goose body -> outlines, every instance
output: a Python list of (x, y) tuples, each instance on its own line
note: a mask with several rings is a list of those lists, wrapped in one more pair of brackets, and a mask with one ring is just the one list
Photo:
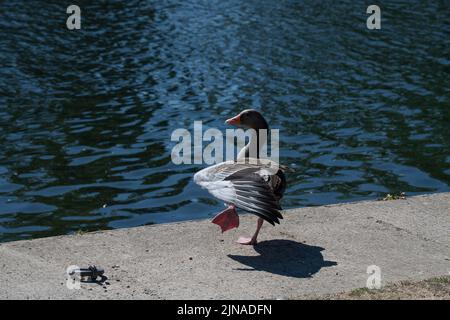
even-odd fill
[(270, 165), (260, 163), (256, 164), (240, 161), (226, 161), (201, 170), (194, 175), (194, 182), (206, 189), (214, 196), (228, 204), (253, 214), (265, 220), (273, 225), (283, 218), (280, 212), (281, 208), (279, 201), (283, 194), (286, 184), (285, 176), (281, 169), (273, 170)]
[[(256, 244), (257, 237), (264, 220), (273, 225), (279, 224), (282, 219), (280, 201), (286, 188), (286, 180), (283, 167), (271, 160), (259, 158), (260, 150), (265, 144), (266, 140), (260, 141), (258, 131), (262, 129), (268, 130), (268, 124), (259, 112), (249, 109), (226, 121), (227, 124), (237, 125), (246, 128), (254, 129), (257, 134), (253, 135), (248, 144), (239, 152), (236, 161), (227, 161), (202, 169), (194, 175), (194, 182), (204, 188), (215, 197), (225, 202), (228, 208), (217, 215), (212, 221), (220, 226), (223, 232), (239, 226), (239, 219), (235, 208), (240, 209), (258, 216), (257, 230), (251, 238), (241, 238), (237, 241), (242, 244)], [(256, 150), (256, 158), (249, 158), (250, 150)]]

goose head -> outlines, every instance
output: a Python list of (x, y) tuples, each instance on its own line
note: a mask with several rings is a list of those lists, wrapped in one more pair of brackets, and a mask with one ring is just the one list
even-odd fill
[(268, 129), (268, 123), (261, 114), (261, 113), (253, 109), (248, 109), (241, 112), (237, 115), (225, 121), (226, 124), (233, 125), (247, 129), (252, 129), (257, 130), (264, 129)]

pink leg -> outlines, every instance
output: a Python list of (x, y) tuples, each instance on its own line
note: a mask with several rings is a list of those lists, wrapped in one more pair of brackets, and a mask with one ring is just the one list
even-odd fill
[(257, 243), (257, 238), (260, 230), (262, 226), (264, 221), (262, 218), (258, 218), (257, 224), (257, 228), (252, 238), (244, 237), (240, 237), (237, 242), (244, 245), (256, 245)]
[(222, 233), (226, 231), (231, 229), (236, 228), (239, 226), (239, 218), (236, 212), (235, 207), (234, 205), (230, 205), (229, 207), (217, 215), (216, 215), (212, 221), (212, 223), (214, 223), (220, 226), (222, 231)]

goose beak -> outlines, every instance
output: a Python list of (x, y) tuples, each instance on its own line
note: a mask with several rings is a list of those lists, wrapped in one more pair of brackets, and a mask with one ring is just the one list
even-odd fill
[(231, 125), (239, 125), (240, 123), (240, 115), (238, 115), (234, 117), (226, 120), (225, 123)]

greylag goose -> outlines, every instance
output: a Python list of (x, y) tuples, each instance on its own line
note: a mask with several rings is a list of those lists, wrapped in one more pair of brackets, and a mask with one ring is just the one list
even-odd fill
[[(226, 161), (206, 168), (194, 174), (194, 182), (206, 189), (215, 197), (225, 202), (227, 208), (215, 216), (212, 222), (220, 226), (223, 232), (239, 226), (239, 218), (235, 209), (240, 209), (258, 216), (256, 232), (250, 237), (239, 237), (238, 243), (246, 245), (257, 245), (257, 238), (264, 220), (273, 225), (279, 224), (279, 219), (282, 219), (280, 201), (286, 187), (286, 181), (283, 168), (271, 160), (260, 158), (260, 152), (267, 142), (266, 135), (259, 135), (261, 129), (269, 130), (267, 122), (258, 111), (250, 109), (243, 111), (236, 116), (227, 120), (225, 123), (247, 129), (253, 129), (256, 134), (252, 135), (247, 145), (239, 152), (236, 161)], [(256, 157), (251, 153), (256, 149)]]

